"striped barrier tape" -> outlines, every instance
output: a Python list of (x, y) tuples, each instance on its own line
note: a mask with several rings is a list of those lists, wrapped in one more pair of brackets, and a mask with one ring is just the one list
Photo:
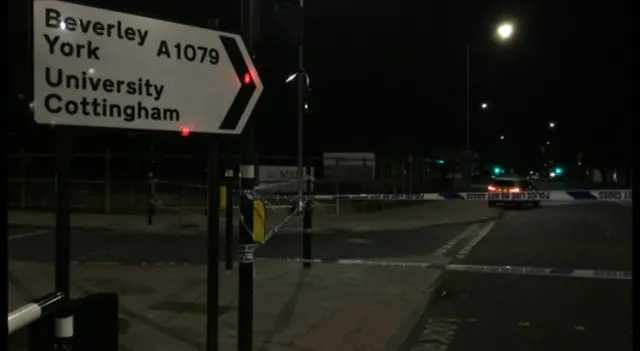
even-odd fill
[(295, 211), (288, 216), (280, 223), (272, 228), (266, 235), (263, 243), (261, 244), (264, 244), (274, 235), (286, 227), (291, 219), (301, 214), (301, 210), (297, 209)]
[(343, 265), (356, 265), (379, 266), (407, 268), (423, 268), (459, 272), (468, 272), (498, 274), (527, 275), (580, 278), (601, 279), (626, 280), (632, 280), (632, 271), (626, 271), (583, 269), (566, 269), (535, 267), (511, 266), (474, 265), (454, 264), (425, 263), (413, 262), (389, 262), (365, 260), (345, 259), (313, 259), (291, 258), (273, 258), (255, 257), (256, 260), (267, 261), (283, 261), (301, 263), (334, 264)]
[[(257, 185), (254, 189), (255, 191), (259, 191), (273, 188), (286, 186), (294, 184), (299, 184), (301, 180), (294, 180), (292, 181), (278, 182), (272, 183), (270, 182)], [(304, 177), (302, 182), (306, 182), (310, 180), (312, 181), (316, 180), (312, 177)]]
[[(356, 194), (334, 195), (304, 195), (307, 199), (324, 201), (331, 200), (368, 200), (387, 201), (458, 200), (481, 201), (594, 201), (632, 201), (632, 189), (623, 190), (603, 189), (601, 190), (578, 190), (556, 191), (542, 191), (511, 193), (479, 192), (450, 192), (428, 193), (404, 194)], [(296, 196), (283, 195), (260, 195), (252, 193), (248, 196), (273, 200), (291, 200), (296, 198)]]
[[(541, 191), (510, 193), (482, 192), (455, 192), (388, 194), (353, 194), (331, 195), (305, 195), (305, 198), (313, 200), (366, 200), (391, 201), (449, 200), (492, 201), (581, 201), (589, 200), (606, 201), (632, 201), (632, 189), (597, 189), (595, 190), (564, 190)], [(271, 200), (292, 200), (297, 199), (298, 195), (257, 194), (258, 190), (299, 182), (294, 181), (263, 185), (259, 185), (253, 190), (244, 192), (250, 199)], [(180, 185), (186, 185), (206, 189), (206, 185), (164, 181), (153, 178), (152, 182)], [(267, 203), (267, 207), (272, 207)]]

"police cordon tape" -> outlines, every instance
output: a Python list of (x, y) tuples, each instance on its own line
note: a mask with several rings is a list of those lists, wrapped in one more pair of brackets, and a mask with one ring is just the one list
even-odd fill
[[(632, 189), (623, 190), (603, 189), (601, 190), (578, 190), (556, 191), (512, 192), (499, 193), (495, 192), (446, 192), (432, 193), (400, 194), (354, 194), (332, 195), (304, 195), (305, 198), (318, 201), (327, 200), (367, 200), (386, 201), (457, 200), (480, 201), (632, 201)], [(298, 198), (297, 196), (283, 195), (258, 194), (254, 192), (248, 192), (247, 196), (254, 198), (273, 200), (292, 200)]]
[[(330, 195), (304, 195), (305, 198), (318, 201), (337, 200), (367, 200), (390, 201), (451, 200), (484, 201), (583, 201), (587, 200), (606, 201), (632, 201), (632, 189), (597, 189), (595, 190), (564, 190), (521, 192), (453, 192), (390, 194), (352, 194)], [(247, 191), (246, 195), (253, 199), (270, 200), (291, 200), (298, 199), (299, 195), (257, 194), (260, 190), (279, 186), (288, 185), (299, 182), (298, 180), (264, 185), (259, 185), (253, 190)], [(206, 185), (194, 184), (166, 181), (162, 181), (152, 178), (152, 182), (194, 187), (206, 189)], [(275, 207), (268, 203), (264, 204), (269, 208)]]
[(561, 277), (624, 280), (632, 280), (632, 271), (599, 270), (589, 269), (568, 269), (536, 267), (510, 266), (474, 265), (407, 262), (391, 262), (364, 260), (348, 259), (313, 259), (291, 258), (275, 258), (255, 257), (255, 260), (266, 261), (283, 261), (300, 263), (304, 262), (322, 264), (355, 265), (380, 266), (406, 268), (419, 268), (434, 269), (458, 272), (468, 272), (498, 274), (528, 275)]

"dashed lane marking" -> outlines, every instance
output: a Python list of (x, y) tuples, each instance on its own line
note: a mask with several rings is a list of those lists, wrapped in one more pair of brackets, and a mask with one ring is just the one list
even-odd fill
[(463, 259), (468, 255), (475, 245), (476, 245), (491, 231), (496, 222), (492, 221), (487, 223), (484, 228), (480, 231), (476, 237), (472, 239), (469, 243), (458, 252), (456, 256), (459, 259)]
[(466, 238), (475, 232), (479, 225), (478, 224), (474, 224), (469, 226), (457, 236), (447, 242), (442, 246), (436, 250), (433, 254), (442, 256), (446, 256), (449, 250), (450, 250), (460, 241)]

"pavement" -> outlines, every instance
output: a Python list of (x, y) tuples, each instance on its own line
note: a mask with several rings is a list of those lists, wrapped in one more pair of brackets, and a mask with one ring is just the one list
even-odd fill
[[(572, 350), (632, 350), (632, 282), (594, 279), (482, 274), (459, 272), (444, 274), (436, 297), (424, 312), (420, 322), (401, 350), (419, 351), (444, 350), (450, 351), (489, 350), (495, 351)], [(632, 270), (632, 206), (599, 203), (562, 206), (549, 206), (529, 211), (510, 211), (497, 221), (491, 231), (473, 246), (462, 259), (455, 259), (453, 263), (614, 270)]]
[[(432, 288), (441, 272), (430, 270), (396, 270), (391, 268), (363, 267), (316, 266), (305, 272), (300, 265), (287, 262), (256, 262), (253, 329), (254, 350), (293, 351), (368, 350), (377, 351), (396, 350), (409, 334), (432, 295)], [(130, 267), (106, 266), (74, 266), (72, 273), (72, 296), (76, 297), (93, 292), (118, 292), (120, 299), (120, 350), (153, 351), (204, 351), (206, 311), (206, 268), (202, 266), (180, 267), (166, 267), (146, 266)], [(10, 286), (10, 310), (31, 298), (52, 290), (54, 273), (51, 264), (9, 261)], [(237, 313), (238, 271), (221, 271), (219, 309), (219, 350), (235, 350), (238, 328)]]

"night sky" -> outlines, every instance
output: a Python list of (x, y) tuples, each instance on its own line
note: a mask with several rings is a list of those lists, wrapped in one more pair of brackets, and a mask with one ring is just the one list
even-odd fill
[[(631, 56), (632, 46), (631, 9), (622, 1), (607, 2), (556, 0), (507, 1), (347, 0), (307, 0), (305, 6), (305, 64), (312, 81), (306, 130), (308, 153), (316, 155), (324, 151), (354, 151), (427, 155), (443, 149), (463, 150), (465, 142), (465, 44), (471, 47), (471, 147), (484, 158), (509, 162), (540, 162), (541, 145), (551, 140), (552, 147), (547, 150), (560, 162), (576, 162), (576, 154), (582, 151), (584, 162), (626, 165), (631, 163)], [(266, 88), (254, 117), (256, 123), (257, 149), (260, 154), (295, 154), (295, 86), (284, 84), (286, 77), (296, 70), (296, 52), (287, 1), (263, 1), (260, 38), (256, 49), (257, 65)], [(195, 25), (205, 25), (208, 18), (220, 18), (223, 30), (237, 31), (239, 27), (239, 1), (182, 1), (178, 2), (94, 0), (78, 2), (97, 6)], [(29, 60), (26, 45), (25, 1), (13, 0), (12, 17), (16, 30), (13, 40), (14, 94), (30, 95)], [(76, 142), (77, 148), (126, 147), (133, 149), (144, 147), (146, 136), (119, 131), (92, 131)], [(11, 118), (13, 148), (29, 139), (32, 148), (45, 147), (50, 139), (50, 127), (35, 128), (24, 110)], [(501, 20), (511, 20), (515, 26), (514, 36), (505, 44), (496, 40), (495, 27)], [(182, 144), (181, 149), (196, 148), (196, 137), (186, 142), (176, 134), (162, 136), (165, 145)], [(548, 127), (549, 120), (558, 123), (553, 133)], [(488, 102), (489, 109), (480, 109), (481, 102)]]

